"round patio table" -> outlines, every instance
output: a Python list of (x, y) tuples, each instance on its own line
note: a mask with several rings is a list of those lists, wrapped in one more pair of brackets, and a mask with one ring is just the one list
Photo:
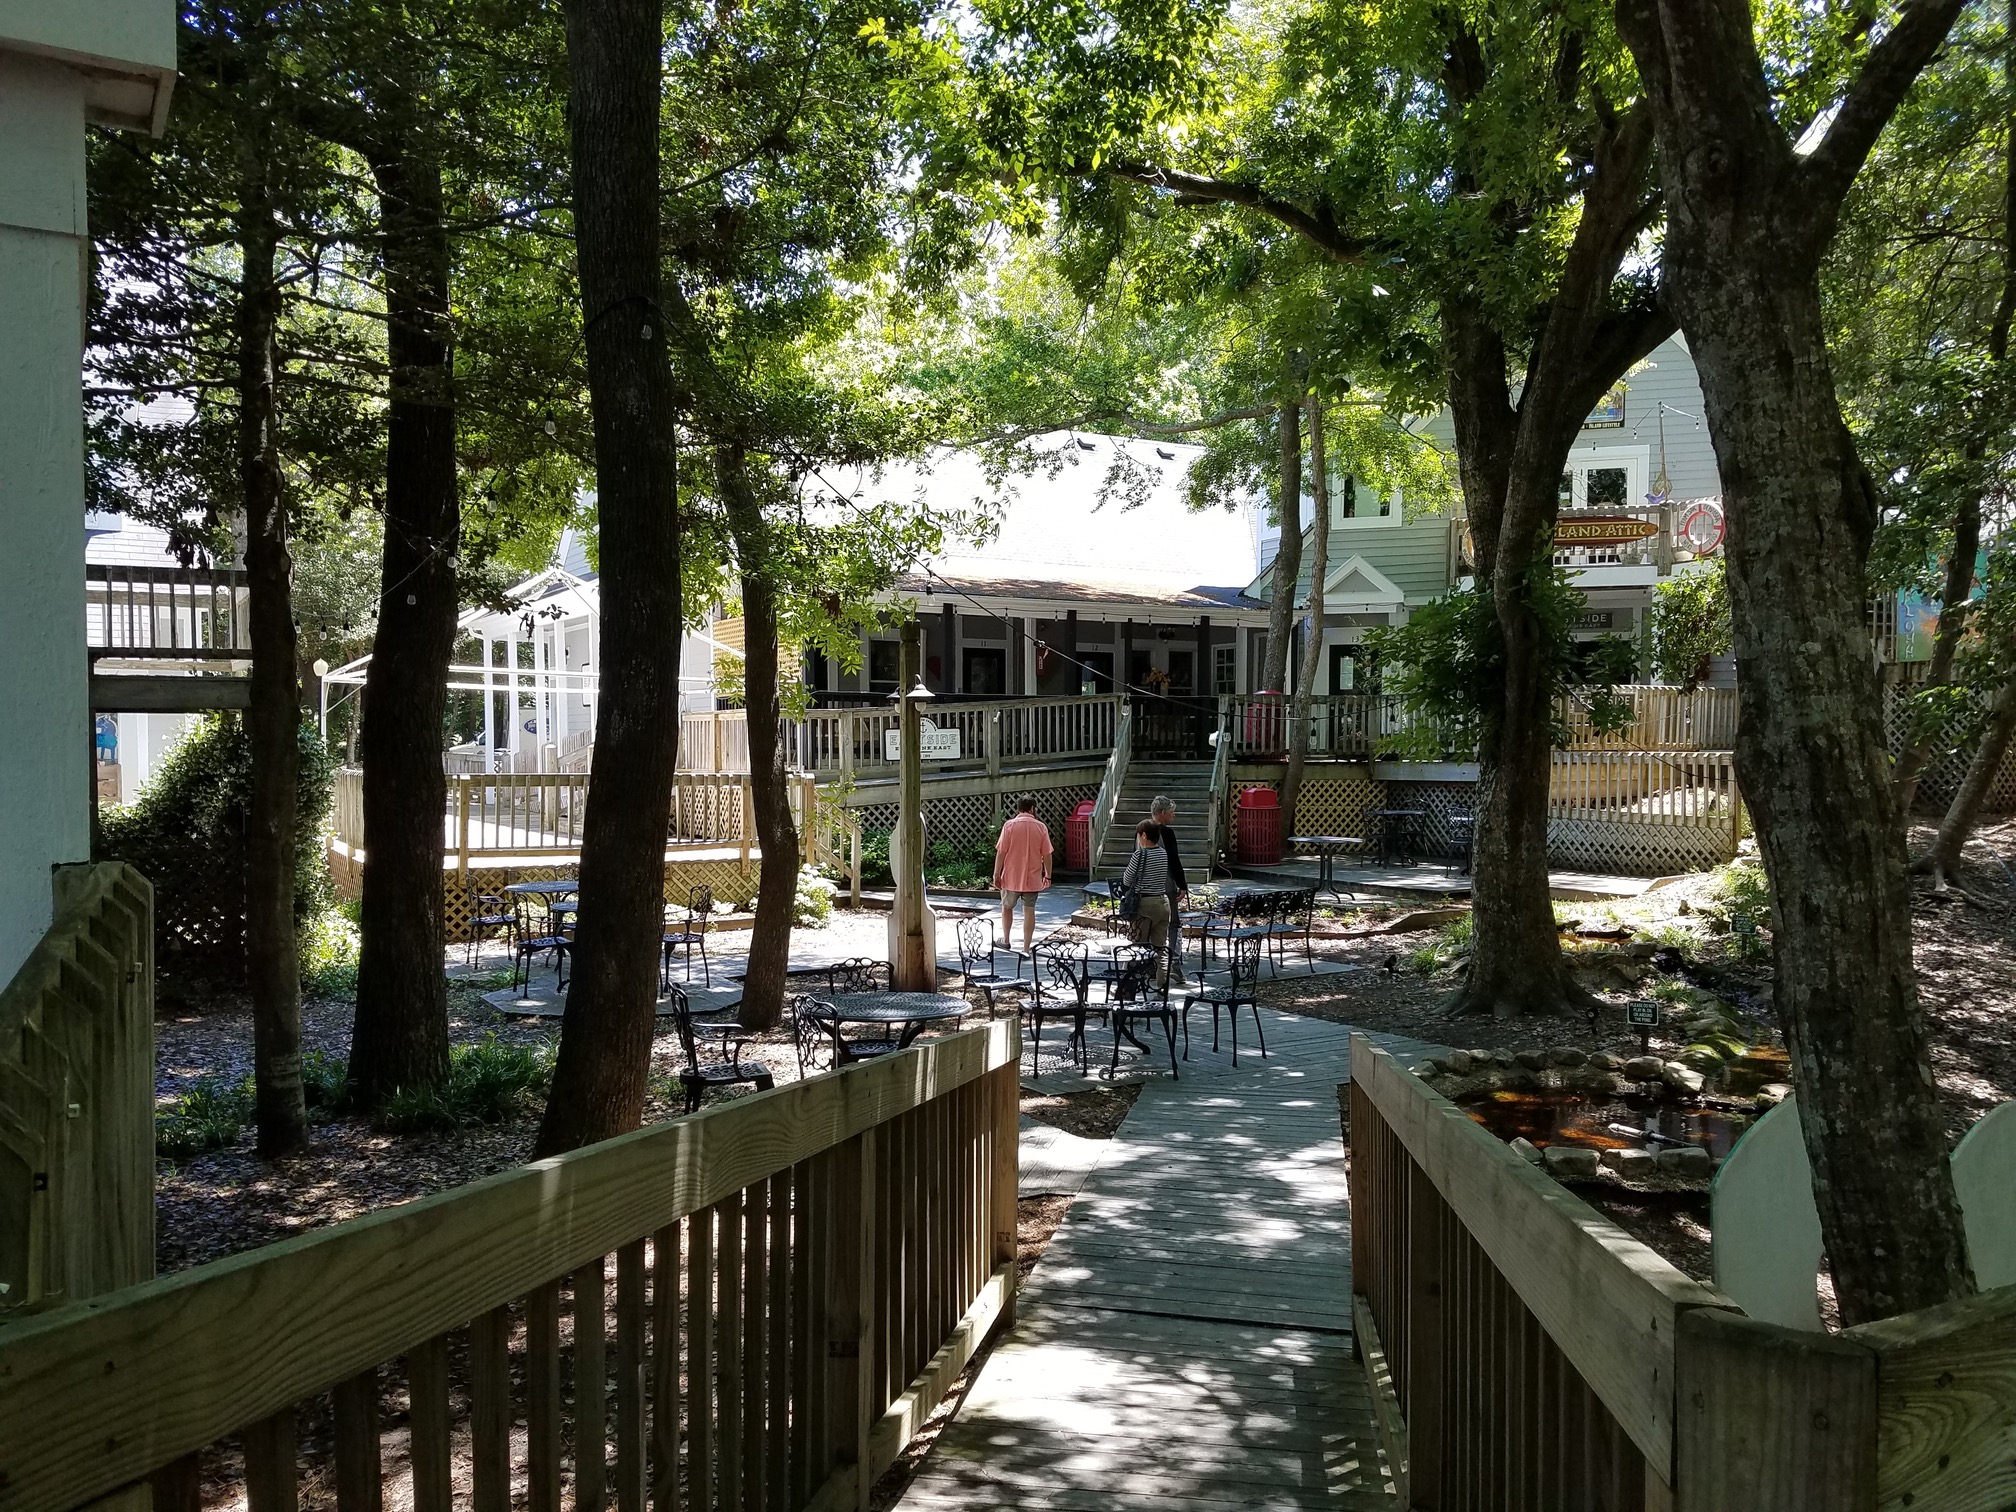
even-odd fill
[(924, 992), (843, 993), (821, 999), (832, 1011), (819, 1014), (831, 1027), (837, 1045), (841, 1044), (839, 1028), (842, 1024), (903, 1025), (898, 1041), (899, 1048), (909, 1046), (927, 1024), (957, 1019), (973, 1011), (972, 1005), (962, 996)]
[(1338, 835), (1290, 835), (1287, 843), (1315, 852), (1319, 862), (1319, 874), (1318, 889), (1338, 893), (1334, 881), (1334, 863), (1337, 855), (1348, 848), (1362, 848), (1367, 842), (1361, 837)]
[(548, 880), (544, 881), (530, 881), (508, 884), (504, 890), (510, 893), (556, 898), (568, 896), (578, 892), (579, 884), (574, 880)]
[(1403, 856), (1406, 864), (1413, 864), (1414, 823), (1426, 818), (1425, 811), (1412, 809), (1379, 809), (1368, 816), (1380, 821), (1379, 840), (1381, 864), (1389, 866), (1401, 863)]

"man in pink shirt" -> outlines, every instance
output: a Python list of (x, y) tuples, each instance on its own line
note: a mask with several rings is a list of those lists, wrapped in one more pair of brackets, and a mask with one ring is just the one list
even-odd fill
[(1023, 908), (1023, 949), (1026, 954), (1033, 946), (1037, 895), (1050, 884), (1053, 847), (1047, 827), (1035, 814), (1035, 799), (1029, 795), (1018, 799), (1018, 812), (1005, 824), (996, 844), (997, 853), (992, 882), (1003, 898), (1002, 945), (1007, 946), (1012, 935), (1013, 917), (1018, 898)]

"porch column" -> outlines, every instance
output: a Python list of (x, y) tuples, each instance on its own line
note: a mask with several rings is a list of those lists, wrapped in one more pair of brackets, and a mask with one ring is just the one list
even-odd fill
[(483, 670), (482, 740), (485, 751), (485, 771), (494, 768), (494, 704), (493, 681), (491, 669), (493, 641), (485, 635), (481, 642), (482, 648)]
[(1077, 664), (1079, 645), (1077, 631), (1077, 610), (1068, 609), (1065, 616), (1065, 645), (1063, 649), (1069, 659), (1067, 663), (1071, 692), (1082, 692), (1083, 669)]
[(957, 609), (949, 601), (943, 608), (941, 618), (942, 627), (941, 636), (943, 661), (941, 691), (948, 693), (960, 693), (958, 630)]
[(1216, 699), (1214, 650), (1211, 640), (1211, 623), (1208, 614), (1198, 616), (1196, 635), (1196, 666), (1194, 694), (1201, 697)]
[(1123, 621), (1122, 634), (1119, 650), (1116, 686), (1124, 693), (1131, 685), (1131, 654), (1133, 647), (1133, 630), (1131, 617)]

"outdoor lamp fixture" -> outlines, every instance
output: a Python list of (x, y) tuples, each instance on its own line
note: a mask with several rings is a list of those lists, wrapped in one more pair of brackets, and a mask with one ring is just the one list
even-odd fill
[(889, 695), (891, 702), (916, 701), (932, 701), (935, 697), (927, 688), (920, 675), (911, 690), (906, 694), (899, 691)]
[(318, 679), (325, 677), (330, 669), (327, 661), (318, 657), (311, 665), (312, 672)]

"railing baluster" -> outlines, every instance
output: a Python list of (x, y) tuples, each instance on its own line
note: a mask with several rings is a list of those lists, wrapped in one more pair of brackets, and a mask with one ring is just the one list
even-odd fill
[(526, 1361), (528, 1444), (528, 1502), (531, 1512), (560, 1512), (562, 1432), (560, 1401), (560, 1353), (559, 1349), (560, 1283), (556, 1280), (536, 1288), (528, 1298), (526, 1317)]
[(767, 1334), (764, 1352), (768, 1370), (767, 1427), (761, 1463), (765, 1466), (765, 1503), (779, 1512), (791, 1512), (789, 1410), (793, 1348), (789, 1283), (791, 1274), (791, 1215), (797, 1166), (769, 1178), (770, 1196), (768, 1219), (768, 1271)]
[(507, 1307), (499, 1306), (475, 1318), (470, 1325), (470, 1368), (473, 1512), (511, 1512), (511, 1432), (512, 1410), (509, 1359), (510, 1316)]
[(378, 1417), (378, 1373), (375, 1366), (338, 1384), (333, 1390), (337, 1506), (340, 1512), (378, 1512), (382, 1505), (382, 1471)]
[(607, 1388), (605, 1268), (603, 1257), (597, 1257), (574, 1272), (571, 1283), (574, 1338), (574, 1384), (576, 1507), (582, 1512), (602, 1512), (606, 1504)]
[(247, 1496), (250, 1512), (298, 1512), (297, 1435), (295, 1408), (290, 1407), (246, 1427), (243, 1433)]
[(715, 1302), (715, 1220), (718, 1209), (703, 1209), (689, 1219), (687, 1255), (687, 1382), (689, 1430), (687, 1456), (687, 1492), (695, 1512), (709, 1512), (714, 1506), (715, 1427), (717, 1422), (714, 1376)]
[(640, 1238), (617, 1251), (617, 1299), (616, 1376), (614, 1396), (615, 1484), (617, 1512), (643, 1512), (646, 1503), (645, 1400), (643, 1381), (646, 1322), (645, 1281), (645, 1243)]
[(680, 1223), (660, 1228), (652, 1238), (651, 1359), (651, 1447), (654, 1512), (677, 1512), (681, 1505), (680, 1446), (682, 1409), (681, 1372), (682, 1338)]

